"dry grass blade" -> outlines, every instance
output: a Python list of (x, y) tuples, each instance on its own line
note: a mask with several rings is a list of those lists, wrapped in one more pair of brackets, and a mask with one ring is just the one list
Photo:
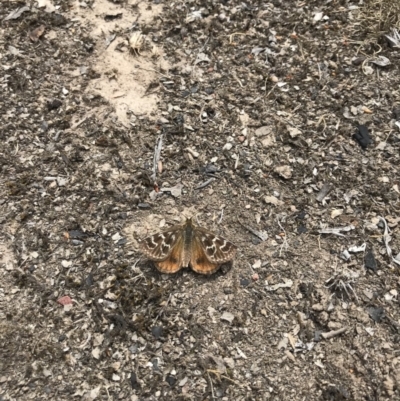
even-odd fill
[(392, 1), (384, 0), (366, 0), (362, 6), (360, 6), (359, 12), (357, 17), (357, 21), (360, 25), (367, 33), (369, 40), (375, 39), (376, 40), (383, 34), (388, 32), (391, 28), (400, 28), (400, 1), (396, 0)]

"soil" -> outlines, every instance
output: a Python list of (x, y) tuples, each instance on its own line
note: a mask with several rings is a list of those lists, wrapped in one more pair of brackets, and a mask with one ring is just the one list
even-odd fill
[[(1, 1), (0, 18), (0, 400), (330, 400), (400, 400), (400, 225), (399, 204), (400, 186), (400, 46), (395, 29), (399, 27), (400, 3), (383, 1), (219, 1), (45, 0), (25, 2)], [(225, 237), (239, 247), (234, 261), (209, 277), (186, 269), (172, 275), (161, 274), (138, 250), (138, 239), (183, 221), (192, 216), (199, 225)]]

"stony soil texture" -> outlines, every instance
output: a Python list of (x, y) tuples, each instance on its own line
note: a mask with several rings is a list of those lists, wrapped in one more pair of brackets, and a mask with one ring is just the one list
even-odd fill
[[(400, 400), (400, 223), (400, 85), (399, 1), (380, 0), (287, 1), (145, 0), (45, 0), (29, 1), (1, 1), (0, 18), (0, 400), (208, 400)], [(138, 250), (138, 239), (184, 221), (184, 217), (193, 217), (198, 225), (229, 239), (239, 247), (235, 260), (208, 277), (186, 269), (172, 275), (161, 274)]]

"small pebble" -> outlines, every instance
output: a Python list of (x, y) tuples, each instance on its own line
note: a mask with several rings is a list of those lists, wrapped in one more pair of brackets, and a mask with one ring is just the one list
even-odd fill
[(151, 206), (147, 203), (139, 203), (138, 206), (139, 209), (146, 210), (151, 208)]
[(171, 387), (175, 385), (177, 380), (176, 378), (170, 375), (168, 375), (165, 380), (166, 380), (166, 381)]
[(162, 337), (163, 333), (163, 328), (160, 326), (154, 326), (152, 329), (152, 334), (156, 339), (160, 339), (158, 338)]
[(240, 279), (240, 285), (244, 287), (247, 287), (250, 283), (250, 281), (248, 279), (244, 278), (242, 279)]
[(130, 382), (132, 389), (137, 389), (139, 386), (139, 384), (137, 380), (137, 376), (135, 372), (131, 372), (130, 378)]
[(381, 307), (369, 307), (367, 310), (369, 315), (375, 322), (380, 323), (385, 316), (385, 312), (383, 308)]

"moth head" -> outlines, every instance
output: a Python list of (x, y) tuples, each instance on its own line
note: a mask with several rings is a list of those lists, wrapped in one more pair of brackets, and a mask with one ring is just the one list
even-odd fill
[(185, 225), (188, 226), (194, 227), (194, 226), (192, 218), (187, 218), (186, 221)]

